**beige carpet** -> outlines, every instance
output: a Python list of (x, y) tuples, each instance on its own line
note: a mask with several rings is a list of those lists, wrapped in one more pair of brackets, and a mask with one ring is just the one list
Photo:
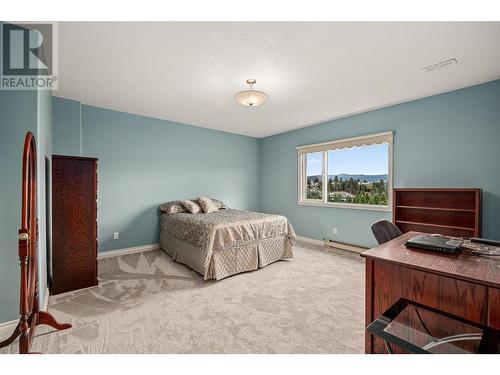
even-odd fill
[[(311, 245), (299, 243), (294, 247), (295, 258), (278, 262), (260, 270), (234, 276), (218, 281), (204, 281), (202, 277), (181, 264), (175, 263), (160, 250), (99, 260), (100, 286), (50, 297), (49, 309), (60, 321), (73, 323), (73, 329), (54, 333), (40, 325), (32, 349), (45, 353), (362, 353), (364, 346), (364, 261), (356, 254), (333, 252)], [(0, 353), (17, 352), (17, 341), (9, 347), (0, 349)]]

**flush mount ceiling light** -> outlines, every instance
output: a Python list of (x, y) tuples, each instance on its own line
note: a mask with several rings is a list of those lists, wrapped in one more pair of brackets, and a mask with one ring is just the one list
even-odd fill
[(246, 82), (250, 87), (251, 89), (238, 92), (234, 97), (237, 102), (243, 105), (248, 106), (257, 106), (265, 103), (268, 99), (268, 95), (261, 91), (253, 90), (253, 86), (257, 81), (254, 79), (247, 79)]

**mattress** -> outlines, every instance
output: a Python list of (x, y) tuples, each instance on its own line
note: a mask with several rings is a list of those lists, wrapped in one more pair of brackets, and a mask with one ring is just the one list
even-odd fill
[(203, 275), (205, 279), (220, 279), (236, 273), (248, 271), (263, 267), (280, 259), (287, 259), (293, 257), (292, 242), (296, 238), (293, 228), (287, 219), (283, 216), (231, 209), (224, 209), (216, 212), (195, 214), (188, 213), (162, 214), (160, 220), (160, 247), (176, 261), (187, 265)]

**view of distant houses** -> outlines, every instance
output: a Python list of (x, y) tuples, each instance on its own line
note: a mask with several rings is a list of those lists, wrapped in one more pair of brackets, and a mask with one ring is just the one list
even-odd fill
[[(387, 175), (351, 175), (341, 174), (343, 175), (328, 176), (327, 189), (327, 202), (349, 203), (362, 204), (384, 205), (388, 205), (387, 179)], [(322, 200), (323, 196), (322, 176), (308, 176), (307, 181), (306, 198)]]

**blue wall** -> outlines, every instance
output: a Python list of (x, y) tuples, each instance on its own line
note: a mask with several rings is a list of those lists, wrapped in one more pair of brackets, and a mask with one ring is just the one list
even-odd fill
[(0, 322), (17, 319), (19, 311), (19, 290), (20, 276), (17, 235), (21, 225), (21, 201), (22, 157), (24, 140), (27, 130), (36, 134), (37, 120), (37, 93), (33, 91), (6, 91), (0, 90), (0, 233)]
[(500, 239), (500, 99), (500, 79), (489, 83), (365, 113), (265, 138), (260, 140), (260, 155), (262, 162), (260, 166), (260, 209), (265, 212), (279, 213), (288, 216), (298, 235), (319, 239), (332, 237), (333, 226), (339, 227), (336, 240), (370, 246), (375, 244), (369, 226), (378, 219), (392, 217), (389, 212), (323, 207), (299, 206), (297, 202), (297, 146), (322, 142), (390, 130), (394, 130), (394, 187), (478, 187), (483, 189), (482, 224), (483, 236)]
[(17, 242), (17, 234), (21, 224), (21, 190), (22, 162), (24, 139), (28, 130), (33, 133), (37, 142), (38, 170), (37, 182), (38, 186), (38, 215), (40, 236), (38, 242), (38, 261), (40, 300), (41, 307), (44, 300), (47, 286), (47, 257), (50, 252), (51, 238), (50, 224), (51, 220), (50, 159), (52, 152), (52, 95), (50, 91), (0, 91), (0, 270), (0, 323), (18, 318), (19, 310), (19, 260)]
[(80, 102), (68, 99), (60, 98), (54, 98), (53, 103), (53, 149), (55, 154), (81, 156), (82, 149), (81, 140), (81, 106)]
[[(157, 243), (159, 233), (158, 204), (170, 200), (191, 198), (202, 195), (214, 197), (222, 200), (232, 207), (254, 210), (258, 208), (258, 140), (253, 138), (104, 109), (81, 104), (81, 120), (83, 156), (99, 157), (98, 215), (100, 251)], [(73, 117), (80, 112), (73, 108), (76, 102), (54, 97), (54, 153), (65, 153), (78, 155), (77, 142), (71, 137), (66, 140), (67, 134), (76, 134), (75, 128), (79, 122)], [(120, 232), (120, 240), (113, 240), (113, 232)], [(65, 125), (74, 129), (59, 132)]]
[(0, 323), (19, 318), (19, 303), (20, 273), (18, 253), (18, 231), (21, 226), (21, 188), (23, 147), (26, 134), (29, 130), (34, 134), (37, 143), (38, 163), (38, 172), (37, 181), (39, 194), (37, 207), (39, 222), (39, 248), (38, 246), (40, 304), (42, 308), (47, 286), (47, 255), (50, 251), (50, 232), (45, 229), (50, 227), (50, 203), (47, 199), (50, 191), (50, 156), (52, 152), (52, 95), (50, 91), (10, 91), (0, 90)]
[(50, 156), (52, 152), (52, 118), (51, 95), (50, 91), (39, 92), (33, 91), (0, 91), (0, 233), (0, 322), (17, 319), (19, 310), (19, 279), (20, 273), (19, 264), (17, 235), (21, 225), (21, 197), (22, 157), (25, 134), (30, 131), (34, 134), (37, 143), (38, 163), (38, 174), (37, 178), (38, 190), (39, 245), (38, 249), (40, 304), (44, 301), (47, 284), (47, 257), (50, 250), (50, 230), (45, 230), (50, 227), (51, 218), (50, 207)]

